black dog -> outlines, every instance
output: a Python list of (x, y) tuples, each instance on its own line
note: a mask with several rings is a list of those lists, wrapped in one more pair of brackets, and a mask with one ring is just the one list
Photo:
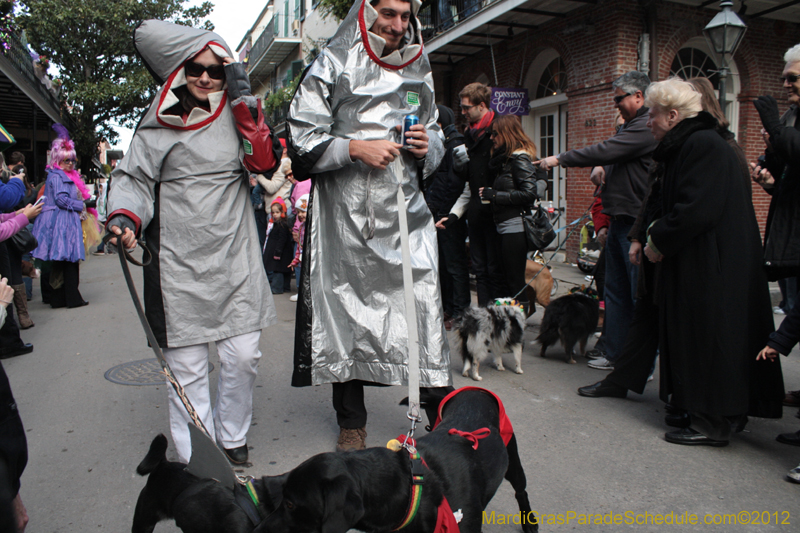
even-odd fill
[[(152, 533), (160, 520), (174, 519), (177, 526), (185, 533), (251, 533), (255, 526), (237, 500), (233, 491), (214, 480), (199, 478), (185, 471), (186, 464), (166, 461), (167, 438), (160, 434), (152, 442), (149, 452), (136, 469), (140, 475), (149, 475), (146, 485), (140, 493), (135, 510), (132, 533)], [(277, 476), (254, 480), (253, 485), (260, 504), (257, 513), (265, 517), (276, 508), (273, 498), (279, 501), (283, 477)]]
[[(514, 486), (524, 533), (538, 532), (537, 518), (531, 509), (526, 490), (526, 480), (513, 433), (506, 433), (507, 446), (500, 433), (501, 422), (499, 404), (493, 395), (481, 389), (465, 388), (443, 406), (442, 419), (432, 432), (417, 440), (417, 448), (427, 468), (420, 467), (424, 478), (419, 509), (413, 520), (402, 529), (403, 533), (431, 533), (435, 530), (440, 506), (445, 496), (453, 513), (463, 515), (458, 526), (461, 533), (481, 532), (483, 511), (505, 477)], [(363, 451), (318, 454), (287, 473), (280, 505), (255, 531), (271, 533), (344, 533), (351, 528), (366, 532), (388, 532), (402, 523), (408, 512), (412, 491), (412, 463), (406, 450), (395, 452), (385, 448), (371, 448)], [(484, 427), (490, 430), (488, 435), (476, 440), (477, 448), (473, 448), (473, 441), (458, 434), (449, 434), (450, 429), (479, 433)], [(443, 399), (433, 388), (430, 393), (420, 395), (428, 410)]]
[(581, 292), (575, 292), (558, 298), (552, 301), (546, 309), (537, 339), (541, 344), (540, 356), (544, 358), (547, 347), (555, 343), (560, 339), (568, 358), (567, 363), (576, 363), (573, 356), (573, 350), (576, 343), (580, 340), (580, 349), (581, 355), (585, 355), (587, 341), (597, 326), (599, 315), (599, 302)]

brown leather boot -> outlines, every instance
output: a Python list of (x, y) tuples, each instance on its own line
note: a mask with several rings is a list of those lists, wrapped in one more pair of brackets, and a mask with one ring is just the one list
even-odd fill
[(28, 314), (26, 290), (24, 284), (13, 285), (14, 293), (14, 303), (18, 316), (20, 329), (29, 329), (35, 325)]
[(344, 428), (340, 428), (340, 433), (336, 449), (337, 451), (342, 452), (365, 449), (365, 443), (367, 434), (364, 428), (350, 429)]

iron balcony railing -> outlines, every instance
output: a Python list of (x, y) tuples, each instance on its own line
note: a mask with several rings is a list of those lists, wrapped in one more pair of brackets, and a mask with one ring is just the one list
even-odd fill
[(277, 129), (282, 129), (280, 127), (286, 120), (289, 112), (290, 102), (286, 102), (274, 110), (270, 118), (269, 124), (273, 127)]
[(295, 19), (293, 15), (278, 13), (269, 21), (261, 34), (253, 45), (249, 53), (248, 63), (252, 69), (276, 38), (295, 37), (291, 26)]
[(31, 87), (56, 109), (60, 111), (62, 116), (66, 114), (61, 111), (61, 103), (42, 83), (35, 73), (32, 59), (27, 49), (19, 39), (16, 34), (11, 33), (7, 42), (10, 47), (3, 55), (12, 65), (29, 83)]
[(497, 0), (428, 0), (421, 6), (418, 16), (422, 29), (423, 40), (427, 40), (436, 35), (453, 27), (476, 13), (483, 7), (492, 3)]

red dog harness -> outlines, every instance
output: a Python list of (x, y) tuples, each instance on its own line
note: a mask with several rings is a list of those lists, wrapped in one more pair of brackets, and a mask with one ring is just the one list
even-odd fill
[[(444, 398), (439, 404), (438, 415), (435, 423), (433, 429), (441, 422), (443, 409), (446, 403), (458, 393), (469, 390), (477, 390), (488, 394), (494, 397), (497, 402), (499, 409), (499, 430), (501, 438), (506, 446), (507, 446), (513, 435), (513, 427), (507, 416), (502, 402), (496, 394), (486, 389), (471, 386), (469, 387), (463, 387), (453, 391)], [(450, 435), (455, 433), (469, 439), (474, 443), (473, 448), (477, 450), (477, 439), (485, 438), (488, 434), (488, 428), (483, 428), (471, 433), (464, 433), (451, 428)], [(481, 433), (486, 430), (486, 434)], [(470, 438), (465, 436), (470, 434)]]
[[(421, 497), (423, 478), (415, 469), (415, 461), (419, 461), (427, 469), (427, 465), (416, 450), (416, 440), (412, 439), (408, 443), (416, 451), (410, 454), (412, 462), (412, 491), (408, 510), (401, 524), (391, 531), (397, 531), (408, 525), (414, 518), (419, 508)], [(433, 429), (441, 422), (443, 409), (446, 402), (459, 393), (468, 390), (475, 390), (484, 392), (494, 397), (498, 404), (499, 410), (499, 430), (501, 438), (506, 446), (513, 435), (513, 428), (507, 416), (502, 402), (498, 396), (489, 390), (477, 387), (464, 387), (454, 391), (446, 396), (440, 403), (437, 418)], [(459, 533), (459, 525), (446, 497), (442, 496), (442, 500), (437, 510), (437, 520), (434, 533)], [(466, 432), (453, 428), (448, 431), (448, 434), (461, 436), (471, 442), (474, 450), (478, 448), (478, 441), (489, 436), (492, 431), (488, 428), (481, 428), (472, 432)], [(401, 443), (406, 444), (406, 435), (401, 435), (396, 439)]]

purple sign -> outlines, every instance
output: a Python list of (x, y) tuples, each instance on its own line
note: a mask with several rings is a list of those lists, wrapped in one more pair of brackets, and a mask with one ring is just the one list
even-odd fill
[(523, 88), (504, 88), (492, 87), (491, 103), (490, 108), (500, 115), (529, 115), (529, 107), (528, 90)]

